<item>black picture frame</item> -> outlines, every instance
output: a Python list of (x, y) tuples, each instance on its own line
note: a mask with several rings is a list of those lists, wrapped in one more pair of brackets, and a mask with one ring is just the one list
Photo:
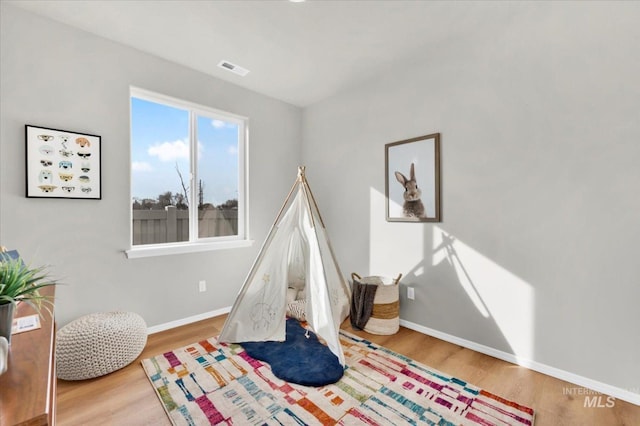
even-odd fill
[(101, 185), (101, 137), (97, 135), (31, 125), (27, 124), (25, 128), (26, 152), (26, 198), (35, 198), (102, 199)]
[(390, 222), (441, 222), (440, 132), (385, 144), (385, 180), (386, 220)]

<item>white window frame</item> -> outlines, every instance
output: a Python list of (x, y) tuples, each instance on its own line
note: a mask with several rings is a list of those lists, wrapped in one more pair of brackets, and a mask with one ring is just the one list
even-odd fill
[[(248, 200), (248, 118), (176, 98), (131, 86), (129, 96), (129, 106), (133, 97), (189, 111), (190, 120), (189, 127), (190, 159), (189, 184), (189, 195), (191, 200), (197, 200), (197, 183), (198, 149), (193, 146), (193, 141), (197, 141), (197, 117), (213, 118), (239, 125), (238, 154), (239, 161), (238, 168), (238, 234), (233, 236), (198, 238), (198, 207), (189, 206), (189, 241), (140, 245), (133, 245), (133, 212), (131, 206), (132, 193), (129, 198), (130, 226), (130, 249), (125, 251), (127, 258), (135, 258), (198, 252), (212, 250), (246, 247), (253, 245), (254, 241), (249, 239)], [(131, 164), (131, 151), (128, 163)]]

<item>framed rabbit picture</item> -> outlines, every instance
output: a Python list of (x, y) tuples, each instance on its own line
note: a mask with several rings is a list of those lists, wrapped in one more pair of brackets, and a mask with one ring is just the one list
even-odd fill
[(440, 134), (436, 133), (391, 143), (385, 145), (385, 184), (386, 206), (386, 220), (392, 222), (441, 222), (440, 193)]

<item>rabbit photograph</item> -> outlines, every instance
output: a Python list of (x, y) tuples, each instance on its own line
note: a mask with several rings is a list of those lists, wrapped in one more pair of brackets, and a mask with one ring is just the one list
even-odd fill
[(398, 181), (404, 188), (404, 194), (403, 213), (406, 218), (421, 218), (426, 217), (424, 205), (420, 199), (422, 194), (420, 188), (419, 190), (415, 176), (414, 163), (411, 163), (410, 170), (410, 177), (408, 178), (398, 171), (395, 172), (395, 176)]
[(440, 141), (439, 133), (386, 144), (385, 146), (386, 168), (386, 221), (433, 222), (440, 222), (440, 170), (439, 163)]

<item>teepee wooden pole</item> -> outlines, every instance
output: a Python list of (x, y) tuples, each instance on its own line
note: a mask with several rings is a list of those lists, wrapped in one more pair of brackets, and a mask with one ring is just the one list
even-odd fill
[[(348, 293), (351, 293), (349, 288), (344, 280), (344, 276), (341, 270), (333, 249), (331, 242), (329, 238), (326, 234), (326, 228), (318, 206), (314, 196), (304, 174), (304, 169), (303, 171), (303, 183), (305, 188), (305, 192), (308, 193), (307, 199), (310, 197), (312, 201), (319, 219), (322, 226), (325, 230), (325, 234), (328, 248), (332, 259), (337, 270), (339, 276), (343, 284), (343, 288), (346, 288)], [(311, 215), (313, 219), (313, 210), (311, 210)], [(348, 294), (349, 298), (351, 298), (351, 294)], [(317, 230), (316, 232), (316, 239), (317, 237)]]
[[(254, 266), (257, 265), (263, 256), (265, 249), (272, 237), (279, 221), (293, 194), (297, 186), (299, 185), (301, 172), (300, 171), (302, 168), (302, 175), (304, 178), (304, 166), (299, 166), (298, 171), (298, 177), (291, 188), (274, 221), (272, 225), (265, 241), (254, 263)], [(246, 281), (247, 282), (253, 278), (253, 274), (250, 274)], [(250, 270), (253, 272), (254, 267)]]
[[(311, 204), (310, 197), (312, 200), (313, 196), (311, 192), (306, 178), (303, 173), (301, 180), (301, 182), (305, 197), (304, 197), (306, 202), (309, 213), (312, 228), (316, 229), (315, 228), (316, 223)], [(320, 221), (323, 227), (322, 219), (320, 217)], [(318, 215), (319, 217), (319, 212)]]
[(317, 203), (306, 178), (305, 177), (304, 184), (309, 195), (309, 197), (313, 203), (313, 204), (318, 215), (318, 217), (323, 228), (326, 228), (317, 204)]
[(285, 201), (281, 207), (272, 226), (272, 228), (276, 226), (286, 207), (297, 185), (298, 185), (298, 181), (296, 181), (290, 190), (285, 200)]

